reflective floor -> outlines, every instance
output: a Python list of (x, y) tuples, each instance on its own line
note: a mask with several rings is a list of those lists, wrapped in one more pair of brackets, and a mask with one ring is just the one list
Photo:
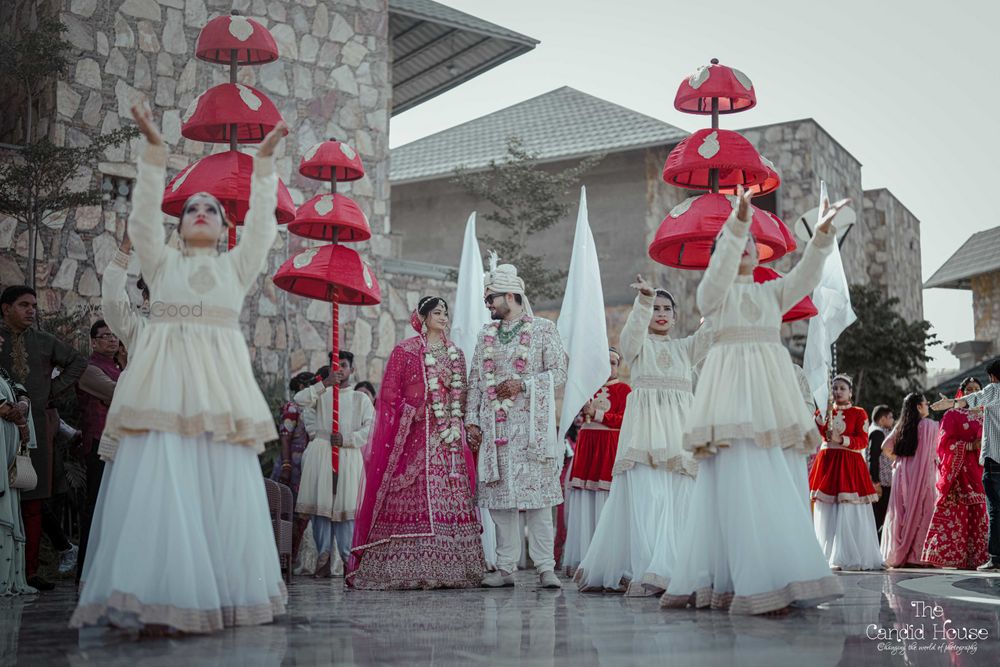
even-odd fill
[(579, 593), (569, 586), (563, 591), (538, 590), (532, 573), (519, 573), (515, 589), (383, 593), (343, 591), (341, 579), (296, 578), (290, 588), (290, 614), (275, 625), (231, 630), (211, 636), (141, 641), (103, 631), (80, 634), (65, 627), (76, 600), (73, 590), (65, 584), (53, 592), (28, 599), (0, 598), (0, 665), (127, 665), (131, 667), (193, 665), (311, 665), (316, 664), (487, 665), (805, 665), (1000, 665), (1000, 574), (984, 575), (968, 572), (913, 570), (887, 573), (840, 574), (846, 593), (844, 599), (817, 609), (797, 610), (784, 618), (737, 617), (715, 611), (661, 611), (656, 600)]

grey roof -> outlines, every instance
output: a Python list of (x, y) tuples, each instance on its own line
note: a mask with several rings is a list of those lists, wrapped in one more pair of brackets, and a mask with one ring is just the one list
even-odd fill
[(973, 234), (924, 284), (924, 288), (937, 287), (959, 289), (971, 289), (970, 278), (986, 273), (1000, 271), (1000, 226)]
[(470, 79), (508, 60), (531, 50), (538, 44), (537, 40), (430, 0), (389, 0), (389, 32), (392, 52), (393, 114), (402, 112)]
[(505, 158), (507, 139), (515, 135), (522, 140), (526, 149), (538, 155), (540, 160), (546, 161), (676, 143), (689, 134), (675, 126), (569, 87), (563, 87), (391, 150), (391, 182), (398, 183), (432, 179), (451, 174), (457, 166), (475, 169), (487, 166), (491, 161)]

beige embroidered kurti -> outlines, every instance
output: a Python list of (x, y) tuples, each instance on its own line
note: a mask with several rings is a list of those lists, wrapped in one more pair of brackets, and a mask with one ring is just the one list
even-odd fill
[(177, 250), (166, 245), (160, 207), (165, 177), (166, 150), (162, 147), (149, 146), (139, 164), (128, 229), (151, 295), (150, 318), (139, 332), (127, 373), (122, 375), (105, 429), (112, 441), (126, 435), (158, 430), (191, 438), (210, 432), (214, 441), (243, 444), (261, 452), (266, 441), (278, 438), (273, 418), (254, 377), (247, 345), (238, 322), (245, 295), (265, 266), (267, 254), (278, 232), (275, 217), (277, 179), (271, 159), (255, 159), (250, 204), (239, 243), (232, 251), (220, 255), (215, 249)]
[[(514, 367), (518, 355), (519, 335), (506, 345), (496, 340), (493, 347), (493, 359), (496, 365), (495, 385), (516, 377), (526, 382), (528, 391), (517, 396), (505, 422), (497, 423), (484, 372), (484, 335), (493, 328), (489, 324), (480, 332), (470, 372), (466, 423), (482, 428), (483, 440), (478, 456), (478, 505), (490, 509), (537, 509), (554, 506), (564, 502), (559, 478), (563, 461), (564, 447), (555, 433), (555, 410), (554, 389), (566, 381), (566, 355), (555, 324), (547, 319), (535, 317), (530, 321), (530, 344), (525, 372), (517, 374)], [(500, 329), (509, 330), (518, 322), (503, 322)], [(507, 438), (507, 444), (496, 445), (497, 438)]]
[(760, 447), (798, 448), (805, 453), (813, 453), (821, 442), (812, 415), (806, 410), (789, 354), (779, 338), (782, 314), (811, 292), (819, 282), (825, 258), (831, 251), (835, 235), (817, 233), (809, 243), (801, 260), (785, 277), (759, 284), (753, 282), (752, 276), (738, 275), (739, 260), (745, 248), (749, 225), (738, 220), (734, 212), (727, 221), (719, 238), (713, 258), (698, 288), (698, 306), (705, 318), (710, 319), (716, 332), (716, 340), (705, 361), (686, 428), (685, 447), (698, 457), (711, 456), (738, 439), (751, 439)]
[(620, 334), (620, 345), (624, 362), (630, 367), (632, 391), (629, 395), (612, 475), (618, 475), (638, 464), (665, 469), (694, 477), (698, 468), (691, 454), (683, 448), (685, 421), (693, 400), (692, 386), (693, 368), (705, 358), (712, 344), (713, 332), (705, 325), (692, 336), (675, 340), (665, 336), (649, 334), (648, 330), (655, 298), (639, 294)]

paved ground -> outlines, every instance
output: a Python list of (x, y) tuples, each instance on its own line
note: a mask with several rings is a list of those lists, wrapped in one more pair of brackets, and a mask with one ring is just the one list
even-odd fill
[(75, 602), (73, 590), (65, 582), (56, 591), (32, 599), (0, 598), (0, 665), (126, 665), (130, 667), (231, 664), (237, 666), (340, 664), (457, 665), (741, 665), (822, 667), (829, 665), (1000, 665), (1000, 576), (966, 572), (913, 570), (865, 574), (841, 574), (847, 595), (842, 600), (818, 609), (798, 610), (783, 619), (736, 617), (713, 611), (662, 611), (654, 598), (628, 599), (614, 595), (583, 595), (568, 586), (563, 592), (537, 589), (533, 575), (519, 572), (515, 589), (378, 593), (343, 591), (341, 579), (319, 581), (299, 576), (290, 587), (290, 615), (272, 626), (236, 629), (208, 637), (138, 641), (101, 632), (81, 636), (65, 627)]

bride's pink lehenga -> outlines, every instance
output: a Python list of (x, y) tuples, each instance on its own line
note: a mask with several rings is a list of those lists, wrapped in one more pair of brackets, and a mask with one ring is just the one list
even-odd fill
[[(480, 536), (482, 528), (474, 501), (475, 467), (471, 451), (467, 448), (464, 427), (458, 440), (447, 444), (439, 431), (450, 419), (447, 407), (443, 424), (435, 417), (426, 385), (436, 376), (440, 386), (449, 387), (454, 360), (449, 358), (448, 345), (428, 348), (423, 335), (403, 340), (390, 355), (376, 405), (376, 420), (370, 441), (364, 451), (365, 472), (359, 498), (352, 552), (346, 577), (348, 587), (377, 590), (479, 587), (486, 567)], [(433, 355), (435, 364), (425, 366), (425, 354)], [(464, 378), (464, 357), (456, 350)], [(461, 402), (464, 410), (465, 390), (463, 381)]]

